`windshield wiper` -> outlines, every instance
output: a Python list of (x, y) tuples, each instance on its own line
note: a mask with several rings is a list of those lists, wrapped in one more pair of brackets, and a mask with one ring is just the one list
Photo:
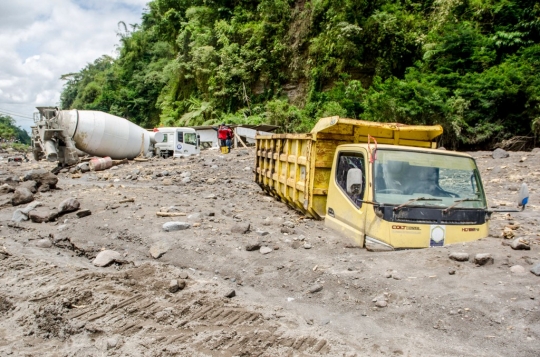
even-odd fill
[(464, 202), (477, 201), (481, 201), (480, 199), (476, 198), (467, 198), (455, 201), (454, 200), (454, 204), (453, 204), (444, 210), (442, 211), (445, 213), (446, 213), (450, 210), (454, 208), (460, 204)]
[(433, 198), (419, 197), (418, 198), (412, 199), (396, 207), (394, 207), (393, 211), (398, 211), (399, 209), (417, 201), (442, 201), (442, 199)]

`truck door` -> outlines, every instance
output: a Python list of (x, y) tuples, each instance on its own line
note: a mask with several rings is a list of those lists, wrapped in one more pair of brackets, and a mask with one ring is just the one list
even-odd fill
[(175, 150), (175, 156), (184, 156), (195, 155), (200, 153), (200, 151), (197, 139), (197, 135), (195, 132), (179, 130), (177, 132), (177, 140)]
[(354, 151), (338, 151), (335, 156), (329, 186), (325, 224), (329, 227), (339, 231), (355, 241), (359, 246), (363, 247), (364, 243), (365, 224), (367, 209), (367, 204), (363, 202), (367, 196), (367, 186), (366, 181), (368, 165), (366, 163), (367, 152), (363, 149), (359, 148)]

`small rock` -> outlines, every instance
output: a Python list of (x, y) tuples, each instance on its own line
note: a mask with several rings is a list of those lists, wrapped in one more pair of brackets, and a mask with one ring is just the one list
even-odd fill
[(201, 221), (201, 214), (199, 213), (194, 213), (187, 216), (187, 218), (188, 220), (193, 221)]
[(104, 267), (109, 265), (113, 263), (114, 262), (118, 262), (120, 263), (124, 261), (124, 260), (121, 254), (115, 251), (111, 250), (104, 250), (99, 253), (96, 257), (92, 263), (96, 266), (99, 267)]
[(93, 213), (88, 209), (83, 209), (85, 210), (81, 210), (76, 213), (76, 215), (80, 218), (82, 218), (90, 215)]
[(163, 180), (162, 183), (165, 186), (169, 186), (173, 184), (173, 183), (172, 179), (168, 178), (167, 178)]
[(305, 242), (303, 246), (305, 250), (306, 249), (311, 249), (312, 247), (312, 245), (306, 242)]
[(4, 184), (0, 186), (0, 193), (3, 194), (14, 192), (15, 188), (12, 186), (8, 184)]
[(282, 232), (280, 233), (284, 233), (290, 235), (294, 234), (297, 232), (293, 229), (288, 227), (283, 226), (285, 227), (281, 227), (280, 231)]
[(504, 150), (500, 148), (498, 148), (493, 151), (492, 156), (495, 159), (500, 159), (509, 157), (509, 153)]
[(502, 234), (504, 239), (510, 239), (514, 238), (515, 234), (513, 230), (511, 228), (507, 227), (505, 227)]
[(70, 212), (78, 210), (80, 206), (80, 202), (77, 199), (73, 198), (68, 198), (61, 202), (58, 206), (58, 210), (59, 214), (69, 213)]
[(227, 292), (224, 296), (227, 298), (232, 298), (236, 296), (236, 294), (235, 290), (231, 289), (231, 290)]
[(455, 269), (451, 268), (448, 270), (448, 274), (451, 275), (455, 275), (456, 271)]
[(167, 222), (163, 224), (163, 230), (167, 232), (185, 230), (191, 227), (189, 223), (177, 221), (173, 221), (171, 222)]
[(114, 338), (108, 338), (106, 342), (106, 346), (107, 350), (115, 348), (118, 344), (118, 339)]
[(252, 241), (247, 244), (246, 245), (245, 247), (246, 251), (252, 251), (259, 250), (261, 247), (261, 245), (259, 241), (258, 240), (256, 241)]
[(273, 249), (268, 247), (261, 247), (259, 251), (260, 251), (260, 253), (264, 255), (269, 253), (273, 251)]
[(295, 226), (293, 222), (289, 221), (285, 221), (283, 224), (283, 226), (287, 227), (292, 229), (296, 227)]
[(525, 268), (523, 266), (519, 265), (515, 265), (511, 267), (510, 266), (510, 271), (515, 274), (524, 274), (525, 272)]
[(316, 284), (312, 286), (308, 289), (309, 294), (310, 293), (314, 293), (319, 292), (323, 290), (323, 286), (320, 284)]
[(191, 182), (191, 181), (190, 177), (184, 177), (181, 181), (182, 183), (187, 184)]
[(90, 167), (88, 162), (84, 162), (77, 165), (78, 169), (83, 173), (89, 172), (90, 171)]
[(250, 224), (248, 223), (237, 223), (231, 228), (231, 232), (233, 233), (237, 233), (244, 234), (249, 232), (250, 228)]
[(172, 281), (171, 279), (169, 286), (169, 290), (171, 293), (175, 293), (180, 290), (182, 290), (185, 288), (186, 284), (184, 280), (181, 280), (179, 281), (175, 279), (173, 279)]
[(164, 243), (160, 242), (152, 246), (149, 251), (150, 255), (155, 259), (158, 259), (164, 255), (168, 250), (168, 248)]
[(256, 233), (260, 236), (265, 236), (269, 234), (269, 232), (267, 231), (257, 230)]
[(510, 247), (515, 250), (530, 250), (531, 248), (528, 241), (524, 239), (520, 238), (516, 238), (510, 243)]
[(378, 299), (375, 304), (376, 307), (383, 308), (388, 306), (386, 305), (388, 305), (386, 300)]
[(206, 195), (205, 199), (217, 199), (217, 196), (215, 194), (211, 194), (207, 196)]
[(26, 221), (29, 219), (27, 214), (24, 213), (22, 209), (18, 209), (13, 213), (11, 221), (18, 222)]
[(456, 261), (461, 261), (459, 262), (468, 261), (469, 259), (469, 254), (464, 252), (453, 252), (449, 255), (449, 259)]
[(37, 241), (36, 241), (35, 245), (40, 248), (51, 248), (53, 244), (52, 243), (48, 238), (44, 238), (46, 239), (41, 239)]
[(494, 264), (494, 260), (491, 254), (487, 253), (479, 253), (478, 255), (477, 253), (474, 259), (474, 263), (481, 266), (485, 265), (489, 265)]
[(540, 263), (538, 263), (534, 265), (530, 270), (530, 272), (538, 276), (540, 276)]

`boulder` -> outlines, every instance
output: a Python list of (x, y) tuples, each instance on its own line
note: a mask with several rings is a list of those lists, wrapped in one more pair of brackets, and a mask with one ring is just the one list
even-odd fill
[(27, 188), (23, 187), (20, 187), (16, 189), (12, 198), (12, 203), (14, 206), (22, 204), (28, 203), (34, 200), (34, 197), (31, 191)]
[(54, 221), (58, 216), (58, 212), (55, 210), (40, 209), (36, 209), (29, 212), (28, 216), (32, 222), (39, 223)]
[(510, 243), (510, 247), (515, 250), (529, 250), (531, 249), (530, 245), (528, 241), (522, 238), (516, 238)]
[(37, 191), (37, 182), (33, 180), (28, 180), (30, 181), (25, 181), (20, 184), (19, 187), (25, 187), (29, 189), (32, 193), (36, 193)]
[(495, 159), (500, 159), (509, 157), (509, 153), (506, 151), (500, 148), (498, 148), (493, 151), (492, 156)]
[(44, 169), (36, 169), (30, 171), (26, 173), (23, 179), (24, 181), (28, 181), (32, 180), (37, 182), (38, 187), (47, 186), (48, 189), (52, 189), (56, 188), (56, 185), (59, 179), (55, 175), (48, 171)]

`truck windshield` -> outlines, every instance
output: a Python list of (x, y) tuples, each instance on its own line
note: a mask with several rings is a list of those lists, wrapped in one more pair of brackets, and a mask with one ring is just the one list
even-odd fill
[[(409, 151), (380, 150), (377, 153), (377, 159), (374, 164), (374, 199), (377, 203), (396, 205), (442, 207), (450, 207), (458, 201), (463, 201), (455, 208), (486, 208), (486, 202), (477, 167), (473, 159), (471, 158), (447, 154), (442, 150), (440, 154)], [(437, 198), (438, 200), (419, 199), (415, 198)]]

